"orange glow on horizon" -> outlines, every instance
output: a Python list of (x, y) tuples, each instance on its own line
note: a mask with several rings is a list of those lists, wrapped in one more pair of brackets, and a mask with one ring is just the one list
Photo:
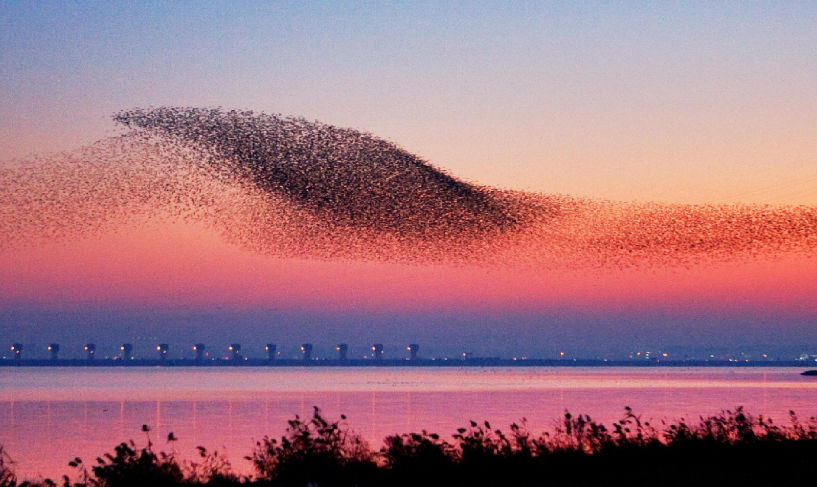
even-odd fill
[(161, 223), (69, 243), (56, 243), (0, 253), (0, 301), (60, 306), (93, 305), (176, 307), (270, 308), (287, 309), (388, 311), (461, 309), (529, 311), (573, 307), (595, 310), (622, 311), (644, 309), (707, 309), (724, 314), (745, 308), (801, 312), (817, 310), (812, 297), (817, 294), (817, 259), (796, 256), (777, 260), (690, 267), (635, 270), (564, 271), (490, 267), (417, 266), (366, 262), (332, 262), (269, 258), (239, 249), (204, 228), (194, 225)]

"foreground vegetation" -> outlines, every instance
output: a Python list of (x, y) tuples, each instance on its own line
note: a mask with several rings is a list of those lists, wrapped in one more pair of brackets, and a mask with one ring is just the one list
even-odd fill
[(790, 485), (813, 482), (817, 475), (817, 417), (802, 423), (792, 411), (789, 425), (779, 426), (770, 419), (749, 415), (739, 408), (690, 423), (683, 420), (653, 426), (626, 408), (625, 418), (608, 428), (585, 415), (573, 416), (567, 412), (551, 431), (535, 436), (522, 425), (512, 424), (508, 433), (472, 421), (447, 440), (426, 431), (387, 437), (382, 448), (375, 452), (349, 428), (345, 417), (330, 423), (316, 407), (312, 418), (290, 420), (286, 435), (279, 440), (265, 437), (245, 459), (253, 463), (255, 476), (238, 476), (225, 458), (200, 446), (198, 461), (180, 461), (174, 454), (155, 451), (146, 425), (147, 445), (138, 449), (133, 441), (120, 444), (90, 465), (78, 458), (69, 463), (75, 473), (60, 480), (18, 481), (9, 457), (0, 447), (0, 487), (62, 486), (66, 487), (195, 486), (430, 486), (548, 486), (652, 484), (661, 485)]

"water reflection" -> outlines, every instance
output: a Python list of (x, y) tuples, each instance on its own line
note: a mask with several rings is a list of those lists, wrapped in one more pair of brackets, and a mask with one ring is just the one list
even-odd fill
[[(794, 369), (372, 369), (302, 369), (212, 370), (154, 369), (144, 370), (8, 369), (0, 371), (0, 441), (17, 463), (18, 472), (25, 477), (45, 476), (58, 477), (69, 470), (66, 463), (78, 455), (89, 462), (121, 441), (132, 438), (142, 445), (147, 439), (140, 425), (151, 425), (151, 440), (160, 447), (192, 459), (198, 444), (226, 453), (240, 471), (249, 472), (249, 463), (242, 459), (260, 437), (281, 435), (293, 415), (310, 416), (313, 404), (321, 407), (330, 419), (346, 413), (351, 425), (376, 447), (386, 435), (426, 429), (448, 436), (469, 419), (486, 420), (501, 428), (527, 417), (528, 427), (537, 432), (549, 427), (565, 410), (589, 414), (607, 424), (621, 418), (624, 406), (630, 406), (647, 418), (693, 418), (743, 404), (748, 411), (784, 420), (790, 408), (805, 416), (817, 414), (817, 381), (800, 377)], [(174, 443), (165, 442), (170, 431), (180, 439)]]

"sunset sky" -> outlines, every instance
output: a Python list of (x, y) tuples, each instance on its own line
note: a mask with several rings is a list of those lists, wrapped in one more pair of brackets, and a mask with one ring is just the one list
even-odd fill
[[(408, 2), (402, 3), (324, 2), (56, 2), (52, 4), (0, 1), (0, 167), (14, 167), (31, 155), (78, 149), (119, 131), (110, 116), (121, 109), (155, 106), (218, 106), (297, 116), (372, 133), (396, 143), (457, 178), (493, 187), (621, 201), (703, 204), (734, 203), (817, 206), (817, 6), (804, 2), (660, 2)], [(324, 356), (340, 340), (361, 351), (372, 342), (385, 342), (387, 356), (401, 356), (406, 343), (419, 342), (425, 353), (552, 356), (562, 349), (577, 357), (621, 356), (635, 349), (661, 348), (683, 354), (771, 350), (817, 353), (817, 256), (804, 255), (677, 268), (581, 271), (284, 259), (262, 256), (233, 246), (211, 229), (158, 217), (147, 223), (123, 221), (99, 233), (65, 242), (36, 243), (0, 251), (0, 337), (42, 348), (51, 341), (65, 342), (64, 349), (94, 340), (110, 348), (129, 340), (146, 350), (158, 340), (176, 344), (175, 354), (200, 339), (217, 347), (242, 340), (245, 351), (272, 340), (287, 350), (310, 340)]]

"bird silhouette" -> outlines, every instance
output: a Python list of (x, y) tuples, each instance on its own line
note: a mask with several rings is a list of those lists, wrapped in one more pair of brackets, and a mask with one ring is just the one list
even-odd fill
[(290, 117), (216, 108), (159, 107), (118, 112), (113, 119), (127, 131), (72, 152), (42, 156), (0, 168), (0, 248), (103, 231), (110, 224), (156, 214), (202, 223), (219, 232), (228, 241), (248, 250), (270, 256), (335, 260), (372, 260), (426, 265), (435, 263), (521, 265), (540, 269), (680, 266), (770, 258), (791, 254), (817, 255), (817, 206), (697, 205), (616, 202), (564, 195), (503, 190), (460, 180), (391, 142), (360, 131)]

